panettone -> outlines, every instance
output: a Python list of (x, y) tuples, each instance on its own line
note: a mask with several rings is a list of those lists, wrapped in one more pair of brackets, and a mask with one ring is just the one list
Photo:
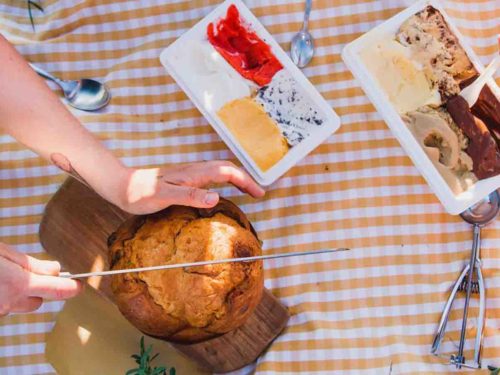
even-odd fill
[[(244, 323), (260, 301), (263, 290), (263, 280), (262, 261), (233, 263), (168, 270), (114, 275), (112, 279), (112, 288), (117, 305), (124, 316), (134, 325), (144, 333), (172, 341), (189, 343), (204, 340), (235, 329)], [(108, 239), (110, 268), (119, 269), (261, 255), (260, 243), (254, 230), (245, 215), (231, 202), (222, 199), (213, 209), (199, 209), (181, 206), (172, 206), (155, 214), (133, 217), (122, 224)]]

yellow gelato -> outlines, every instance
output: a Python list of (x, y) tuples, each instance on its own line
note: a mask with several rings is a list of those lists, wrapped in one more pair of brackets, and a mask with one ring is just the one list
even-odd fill
[(441, 103), (440, 95), (437, 89), (432, 88), (431, 82), (427, 79), (426, 72), (414, 62), (411, 59), (411, 54), (410, 49), (393, 40), (382, 40), (374, 45), (373, 47), (363, 51), (361, 56), (366, 65), (378, 82), (400, 114), (413, 110), (425, 105), (432, 105), (439, 106)]
[(249, 97), (234, 100), (224, 105), (217, 113), (226, 126), (243, 148), (255, 162), (262, 171), (266, 171), (279, 161), (288, 151), (287, 141), (282, 135), (278, 126), (269, 116), (265, 111), (262, 106)]

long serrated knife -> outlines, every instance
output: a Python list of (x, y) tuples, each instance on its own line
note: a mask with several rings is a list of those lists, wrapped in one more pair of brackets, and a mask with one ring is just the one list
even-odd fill
[(146, 267), (103, 271), (76, 274), (72, 274), (68, 272), (63, 272), (59, 274), (60, 277), (69, 278), (86, 278), (96, 276), (104, 276), (128, 273), (145, 272), (149, 271), (173, 269), (220, 264), (240, 262), (251, 262), (261, 260), (311, 255), (336, 252), (350, 250), (347, 248), (337, 248), (335, 249), (328, 249), (313, 251), (294, 252), (288, 253), (256, 256), (216, 260), (196, 262), (172, 264)]

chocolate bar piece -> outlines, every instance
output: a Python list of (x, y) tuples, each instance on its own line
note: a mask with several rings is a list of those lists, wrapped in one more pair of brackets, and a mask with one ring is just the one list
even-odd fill
[(486, 85), (482, 90), (477, 101), (471, 109), (472, 113), (477, 117), (484, 121), (488, 128), (492, 131), (494, 131), (500, 134), (500, 102), (496, 98), (490, 88)]
[(466, 151), (473, 161), (473, 173), (480, 179), (485, 179), (500, 174), (500, 152), (498, 146), (484, 122), (478, 118), (474, 117), (465, 99), (460, 96), (454, 96), (447, 101), (446, 108), (456, 124), (462, 129), (469, 139), (469, 145)]
[[(472, 114), (483, 121), (491, 132), (495, 132), (500, 136), (500, 101), (496, 97), (488, 85), (485, 85), (481, 91), (478, 99), (471, 109)], [(478, 75), (476, 75), (460, 84), (461, 89), (465, 88), (477, 79)], [(497, 143), (499, 142), (497, 138)]]

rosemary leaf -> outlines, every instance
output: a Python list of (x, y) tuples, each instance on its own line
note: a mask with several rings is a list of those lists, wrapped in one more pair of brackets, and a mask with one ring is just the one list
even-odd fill
[[(152, 354), (153, 347), (152, 344), (146, 348), (144, 341), (144, 335), (140, 341), (140, 353), (131, 355), (131, 356), (140, 367), (128, 370), (125, 375), (167, 375), (167, 367), (164, 366), (152, 367), (152, 361), (158, 357), (159, 353)], [(173, 367), (168, 370), (169, 375), (175, 375), (177, 370)]]

